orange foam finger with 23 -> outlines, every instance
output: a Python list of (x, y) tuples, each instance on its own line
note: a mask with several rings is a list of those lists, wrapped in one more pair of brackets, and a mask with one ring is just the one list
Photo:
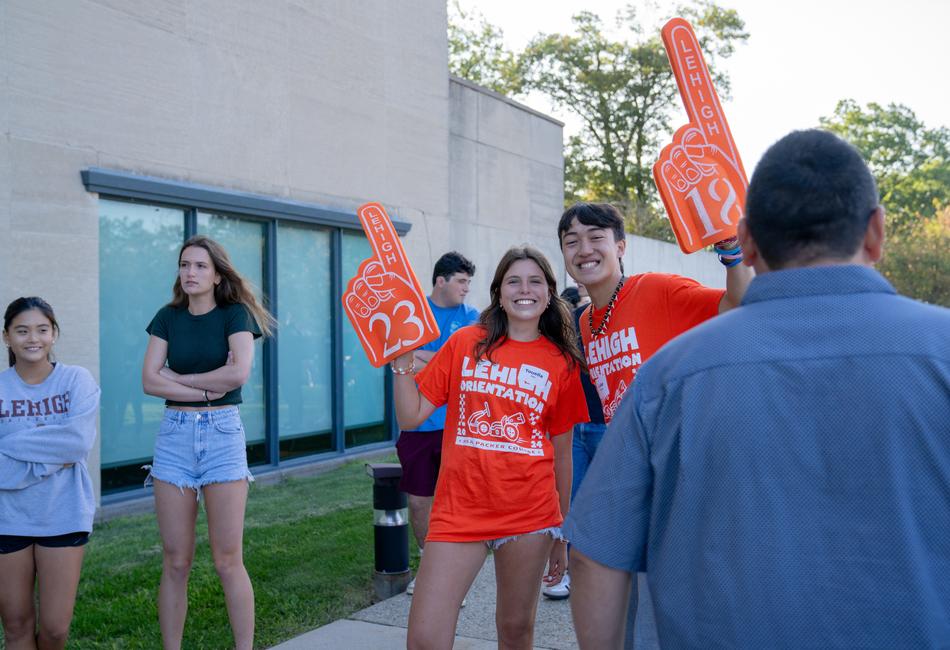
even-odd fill
[(653, 168), (653, 176), (680, 247), (686, 253), (692, 253), (714, 243), (734, 236), (744, 208), (747, 180), (740, 157), (696, 37), (689, 23), (681, 18), (673, 18), (662, 28), (662, 37), (690, 122), (676, 130), (671, 144), (663, 148)]
[(401, 242), (384, 208), (379, 203), (369, 203), (360, 207), (357, 213), (374, 253), (372, 257), (363, 261), (356, 274), (349, 282), (342, 298), (343, 308), (356, 332), (370, 363), (378, 368), (400, 355), (439, 337), (439, 330), (423, 290), (410, 265)]

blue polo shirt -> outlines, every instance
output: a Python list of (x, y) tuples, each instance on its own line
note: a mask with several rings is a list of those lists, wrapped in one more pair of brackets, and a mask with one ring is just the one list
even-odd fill
[(902, 298), (875, 270), (860, 266), (830, 266), (772, 272), (754, 278), (741, 307), (709, 321), (671, 341), (643, 366), (610, 426), (566, 521), (565, 533), (577, 549), (602, 564), (630, 572), (646, 570), (653, 598), (659, 640), (662, 648), (933, 648), (950, 646), (950, 310)]
[[(440, 333), (440, 337), (424, 345), (420, 349), (434, 352), (439, 350), (453, 333), (462, 327), (477, 323), (479, 316), (478, 310), (463, 303), (455, 307), (447, 308), (438, 307), (428, 296), (428, 302), (438, 325)], [(434, 411), (432, 415), (414, 430), (425, 432), (440, 430), (444, 428), (446, 413), (446, 406), (441, 406)]]

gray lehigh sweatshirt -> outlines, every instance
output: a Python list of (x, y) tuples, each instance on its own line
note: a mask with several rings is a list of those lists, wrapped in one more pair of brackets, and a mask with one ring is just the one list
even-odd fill
[(91, 375), (85, 368), (57, 363), (49, 376), (39, 385), (26, 384), (12, 367), (0, 373), (0, 535), (51, 536), (83, 531), (91, 533), (95, 507), (95, 496), (87, 465), (87, 457), (95, 442), (100, 390)]

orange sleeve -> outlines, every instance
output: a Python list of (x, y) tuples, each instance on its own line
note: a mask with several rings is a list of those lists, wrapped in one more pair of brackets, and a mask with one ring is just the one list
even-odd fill
[(464, 330), (459, 330), (449, 338), (446, 342), (434, 355), (423, 370), (417, 374), (415, 379), (419, 389), (423, 396), (436, 407), (442, 406), (447, 402), (455, 353), (458, 341)]
[(709, 288), (692, 279), (674, 275), (665, 275), (666, 296), (669, 321), (674, 337), (719, 314), (719, 305), (725, 293), (725, 289)]
[(553, 408), (549, 413), (547, 425), (548, 432), (553, 436), (560, 435), (572, 429), (575, 424), (589, 422), (589, 415), (580, 377), (580, 371), (577, 366), (572, 369), (564, 371), (556, 402), (553, 404)]

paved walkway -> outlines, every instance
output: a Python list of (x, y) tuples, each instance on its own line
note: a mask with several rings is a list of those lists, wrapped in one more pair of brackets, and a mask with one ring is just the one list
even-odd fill
[[(407, 594), (400, 594), (356, 613), (276, 646), (273, 650), (358, 650), (362, 649), (399, 650), (406, 648), (406, 630), (411, 599)], [(495, 585), (493, 561), (490, 554), (467, 596), (467, 605), (460, 612), (454, 650), (493, 650), (498, 647), (494, 620), (495, 598)], [(535, 629), (535, 647), (540, 649), (571, 650), (577, 647), (570, 612), (569, 600), (551, 601), (539, 595), (539, 603)]]
[[(403, 650), (406, 646), (406, 631), (411, 598), (405, 594), (400, 594), (356, 613), (276, 646), (272, 650)], [(495, 584), (493, 560), (490, 554), (467, 596), (467, 606), (460, 611), (454, 650), (493, 650), (498, 647), (494, 619), (495, 597)], [(574, 650), (577, 646), (568, 600), (554, 601), (541, 597), (539, 592), (539, 603), (535, 629), (535, 648), (550, 650)], [(656, 640), (652, 633), (638, 630), (638, 637), (646, 642), (638, 647), (657, 648)]]

